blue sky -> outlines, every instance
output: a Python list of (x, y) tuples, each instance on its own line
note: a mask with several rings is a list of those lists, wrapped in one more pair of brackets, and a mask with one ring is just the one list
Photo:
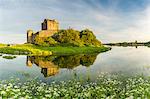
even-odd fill
[(3, 43), (22, 43), (26, 41), (26, 31), (29, 29), (33, 29), (35, 32), (40, 30), (41, 28), (41, 22), (46, 18), (52, 19), (56, 19), (59, 21), (61, 30), (62, 29), (67, 29), (68, 27), (72, 27), (72, 28), (81, 30), (87, 28), (91, 29), (97, 37), (100, 40), (105, 43), (108, 42), (113, 42), (132, 41), (136, 40), (141, 41), (150, 41), (150, 0), (0, 0), (0, 42)]

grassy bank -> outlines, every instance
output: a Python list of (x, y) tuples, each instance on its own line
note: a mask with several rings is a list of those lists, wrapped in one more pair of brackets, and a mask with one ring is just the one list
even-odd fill
[(8, 54), (21, 55), (19, 54), (24, 55), (45, 55), (60, 54), (77, 54), (96, 53), (104, 52), (110, 50), (110, 48), (102, 46), (100, 47), (59, 47), (61, 46), (53, 47), (46, 47), (38, 46), (30, 44), (20, 44), (15, 45), (0, 45), (0, 53)]
[(0, 42), (0, 48), (6, 46), (6, 44), (1, 44)]
[(114, 75), (110, 75), (106, 76), (101, 75), (95, 82), (82, 82), (74, 80), (65, 82), (53, 83), (44, 83), (33, 79), (22, 83), (18, 80), (0, 81), (0, 98), (14, 98), (12, 99), (24, 98), (28, 99), (29, 98), (41, 98), (58, 99), (69, 99), (73, 98), (78, 99), (127, 99), (149, 99), (150, 97), (150, 78), (145, 78), (141, 76), (132, 77), (128, 78), (123, 77)]

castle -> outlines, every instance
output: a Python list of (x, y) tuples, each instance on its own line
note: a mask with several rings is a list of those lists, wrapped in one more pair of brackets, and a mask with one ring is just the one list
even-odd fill
[(58, 32), (59, 28), (59, 24), (56, 20), (44, 19), (44, 22), (41, 23), (41, 31), (39, 31), (35, 33), (34, 34), (33, 30), (28, 30), (27, 33), (27, 43), (31, 43), (34, 44), (35, 42), (35, 37), (37, 36), (41, 38), (45, 38), (51, 36), (55, 33)]

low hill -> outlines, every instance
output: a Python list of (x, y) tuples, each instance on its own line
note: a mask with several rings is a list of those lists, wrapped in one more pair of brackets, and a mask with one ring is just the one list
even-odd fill
[(88, 29), (87, 29), (80, 31), (72, 29), (68, 29), (66, 30), (60, 30), (60, 31), (56, 33), (52, 36), (45, 38), (41, 38), (37, 36), (35, 39), (35, 43), (36, 45), (47, 46), (79, 46), (77, 47), (86, 46), (91, 46), (95, 47), (93, 46), (97, 47), (101, 46), (101, 42), (100, 41), (96, 39), (96, 37), (93, 32)]

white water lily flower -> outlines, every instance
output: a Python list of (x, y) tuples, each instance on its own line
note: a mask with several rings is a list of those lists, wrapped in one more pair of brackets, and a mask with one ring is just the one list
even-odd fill
[(128, 96), (130, 97), (126, 98), (127, 99), (134, 99), (134, 96)]
[(50, 98), (51, 96), (51, 94), (46, 94), (45, 97)]
[(1, 94), (4, 95), (7, 93), (5, 91), (1, 91)]
[[(25, 99), (24, 97), (19, 97), (19, 99)], [(27, 99), (27, 98), (26, 98)]]
[(16, 86), (14, 86), (15, 89), (16, 87), (16, 89), (20, 87)]

